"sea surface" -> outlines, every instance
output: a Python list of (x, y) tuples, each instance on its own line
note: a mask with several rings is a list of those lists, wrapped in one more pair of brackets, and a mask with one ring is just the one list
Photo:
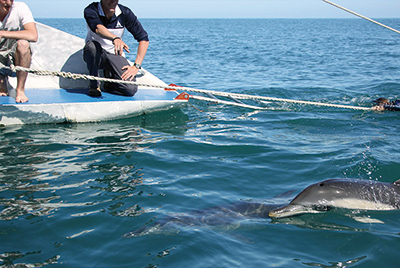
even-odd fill
[[(158, 113), (122, 120), (99, 123), (28, 125), (0, 128), (0, 267), (255, 267), (398, 267), (400, 259), (400, 211), (332, 210), (324, 213), (303, 215), (287, 219), (273, 220), (263, 215), (234, 213), (231, 208), (237, 204), (260, 202), (273, 206), (286, 204), (308, 185), (330, 178), (343, 178), (391, 182), (400, 179), (400, 112), (377, 112), (314, 106), (282, 102), (264, 104), (268, 109), (259, 111), (192, 100), (189, 105), (181, 110)], [(166, 82), (196, 88), (300, 100), (368, 107), (377, 97), (400, 98), (400, 35), (360, 19), (141, 19), (151, 41), (143, 67)], [(84, 38), (86, 27), (83, 19), (38, 19), (38, 21)], [(135, 60), (136, 42), (127, 34), (125, 40), (132, 49), (128, 59)], [(382, 19), (382, 22), (400, 30), (400, 19)]]

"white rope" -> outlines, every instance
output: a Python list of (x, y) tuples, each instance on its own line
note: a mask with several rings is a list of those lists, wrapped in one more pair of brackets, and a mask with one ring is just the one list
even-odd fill
[(122, 80), (105, 78), (82, 74), (76, 74), (68, 72), (56, 71), (39, 70), (21, 67), (22, 66), (12, 66), (12, 70), (15, 72), (18, 71), (22, 71), (44, 76), (56, 76), (64, 78), (72, 79), (95, 80), (105, 82), (129, 84), (146, 87), (161, 88), (180, 91), (192, 92), (204, 94), (211, 94), (215, 96), (227, 97), (227, 98), (231, 97), (239, 99), (257, 100), (292, 103), (301, 104), (319, 106), (339, 108), (345, 109), (362, 110), (367, 111), (373, 108), (356, 106), (333, 104), (317, 102), (297, 100), (281, 98), (270, 97), (253, 95), (246, 94), (230, 93), (218, 91), (198, 89), (186, 87), (176, 86), (170, 86), (150, 84), (140, 83), (132, 81), (128, 81)]
[(256, 106), (244, 104), (230, 101), (227, 101), (221, 100), (217, 98), (209, 98), (201, 96), (191, 95), (190, 94), (190, 98), (193, 99), (208, 102), (220, 104), (225, 104), (227, 105), (241, 107), (256, 110), (265, 110), (269, 108), (267, 108)]
[(327, 0), (321, 0), (329, 4), (345, 11), (359, 17), (369, 21), (383, 27), (400, 34), (400, 31), (386, 25), (374, 20), (362, 15), (350, 10), (332, 2)]
[(181, 90), (186, 91), (196, 92), (197, 93), (210, 94), (218, 96), (227, 97), (227, 98), (232, 97), (239, 99), (258, 100), (281, 102), (301, 104), (330, 107), (347, 109), (362, 110), (367, 111), (373, 108), (354, 106), (333, 104), (317, 102), (297, 100), (281, 98), (270, 97), (253, 95), (233, 93), (229, 93), (217, 91), (197, 89), (190, 88), (184, 87), (172, 87), (168, 86), (167, 89)]

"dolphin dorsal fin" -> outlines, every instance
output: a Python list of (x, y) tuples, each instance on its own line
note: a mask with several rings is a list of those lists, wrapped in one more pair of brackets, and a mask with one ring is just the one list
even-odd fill
[(393, 184), (397, 186), (400, 186), (400, 179), (396, 181), (393, 183)]

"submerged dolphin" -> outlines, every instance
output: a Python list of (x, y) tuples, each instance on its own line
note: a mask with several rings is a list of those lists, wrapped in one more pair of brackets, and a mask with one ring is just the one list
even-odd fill
[[(210, 207), (202, 210), (194, 210), (187, 213), (173, 214), (165, 217), (159, 220), (152, 219), (149, 223), (142, 227), (131, 232), (129, 232), (123, 235), (125, 237), (137, 237), (150, 234), (167, 233), (172, 233), (179, 232), (179, 227), (192, 226), (218, 227), (227, 230), (237, 228), (241, 222), (251, 219), (264, 219), (269, 218), (268, 214), (272, 210), (282, 206), (282, 203), (279, 204), (273, 203), (239, 201), (234, 203), (226, 205)], [(281, 199), (286, 198), (292, 195), (294, 191), (291, 190), (274, 197), (277, 199)]]
[(385, 183), (376, 181), (341, 179), (330, 179), (311, 185), (305, 189), (299, 194), (286, 206), (273, 210), (269, 212), (269, 217), (274, 218), (282, 218), (307, 213), (316, 213), (329, 210), (333, 207), (351, 209), (374, 210), (396, 210), (400, 209), (400, 180), (393, 183)]
[(150, 234), (165, 233), (173, 233), (178, 232), (179, 227), (190, 226), (209, 226), (220, 227), (226, 230), (239, 227), (241, 221), (249, 219), (258, 219), (268, 218), (268, 214), (271, 210), (281, 206), (276, 204), (255, 203), (249, 202), (239, 202), (225, 206), (218, 206), (209, 208), (202, 210), (197, 210), (182, 214), (171, 215), (160, 220), (156, 221), (149, 226), (144, 226), (132, 232), (127, 233), (122, 236), (127, 237), (136, 237)]

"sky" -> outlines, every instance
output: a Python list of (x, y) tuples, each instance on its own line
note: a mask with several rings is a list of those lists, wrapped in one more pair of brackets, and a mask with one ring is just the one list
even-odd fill
[[(354, 16), (345, 12), (326, 3), (321, 0), (167, 0), (120, 0), (119, 3), (131, 8), (136, 15), (140, 18), (353, 18)], [(23, 0), (30, 8), (36, 18), (83, 18), (83, 9), (93, 1), (81, 0)], [(400, 0), (330, 0), (333, 2), (370, 18), (400, 18)]]

